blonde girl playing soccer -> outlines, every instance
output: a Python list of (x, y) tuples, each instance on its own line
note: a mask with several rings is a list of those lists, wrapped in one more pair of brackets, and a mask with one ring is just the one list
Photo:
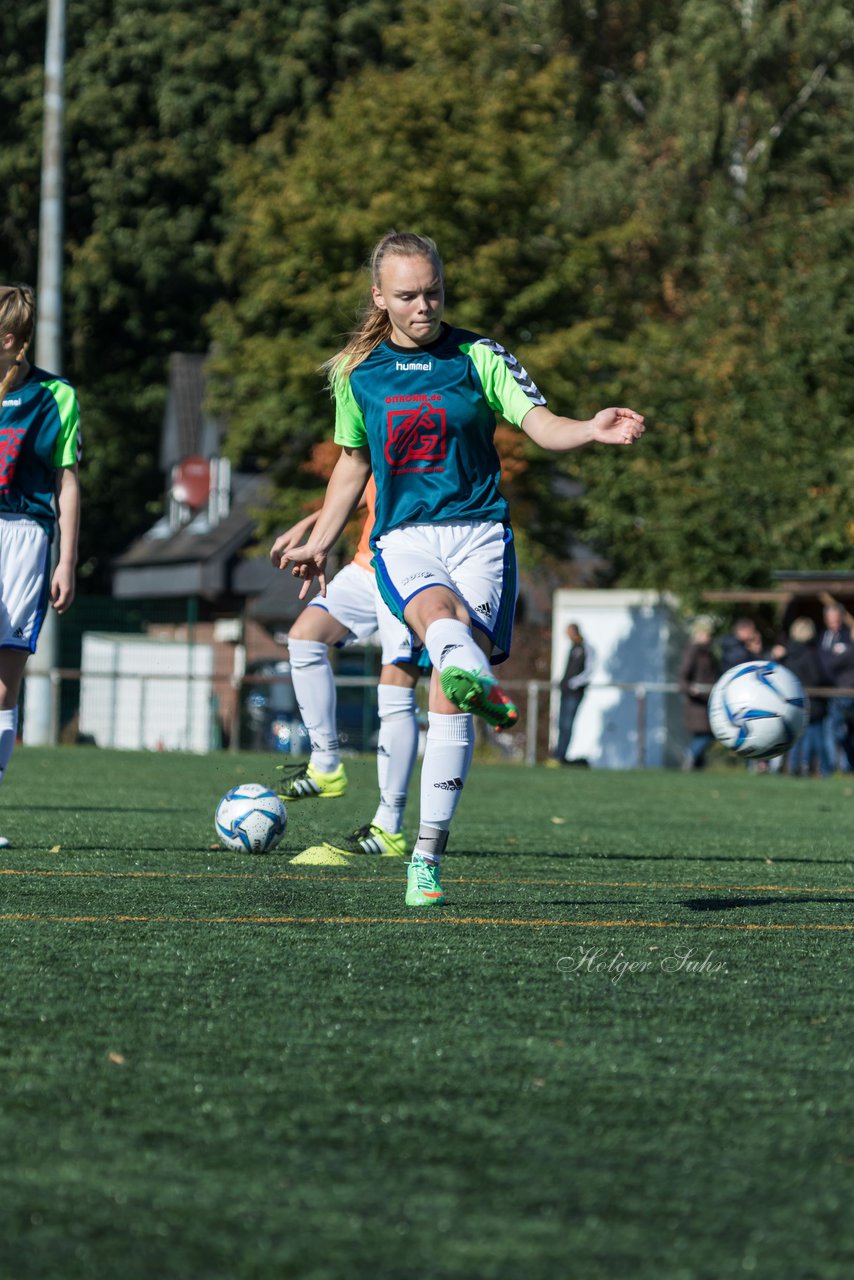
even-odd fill
[(474, 745), (473, 712), (500, 730), (514, 724), (518, 712), (497, 684), (491, 666), (509, 655), (517, 583), (508, 505), (499, 490), (500, 464), (493, 440), (497, 416), (520, 428), (541, 447), (561, 453), (590, 443), (630, 445), (644, 433), (644, 417), (628, 408), (607, 408), (585, 421), (556, 416), (521, 364), (497, 342), (444, 323), (444, 270), (434, 241), (420, 235), (391, 232), (376, 245), (371, 257), (371, 300), (360, 326), (327, 366), (336, 407), (335, 441), (343, 447), (329, 482), (323, 508), (306, 545), (285, 550), (280, 564), (307, 581), (317, 578), (324, 592), (326, 559), (362, 493), (371, 470), (377, 483), (376, 520), (371, 543), (378, 586), (390, 609), (422, 640), (433, 663), (426, 748), (422, 767), (420, 829), (408, 869), (406, 904), (417, 908), (439, 905), (445, 900), (438, 873), (451, 821), (470, 768)]
[[(80, 451), (79, 417), (76, 393), (67, 381), (32, 365), (26, 358), (34, 330), (35, 310), (33, 289), (24, 284), (0, 286), (0, 783), (4, 776), (17, 738), (19, 693), (27, 661), (35, 649), (49, 600), (58, 613), (64, 613), (74, 600), (80, 506), (78, 474)], [(51, 545), (58, 525), (60, 554), (54, 573), (50, 573)], [(0, 837), (0, 845), (10, 844), (6, 837)]]

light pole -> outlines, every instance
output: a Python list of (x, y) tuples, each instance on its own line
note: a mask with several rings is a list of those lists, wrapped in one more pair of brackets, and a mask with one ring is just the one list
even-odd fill
[[(48, 0), (46, 39), (43, 140), (41, 179), (37, 312), (36, 365), (55, 374), (62, 373), (61, 336), (64, 178), (63, 149), (65, 32), (65, 0)], [(56, 613), (49, 606), (40, 633), (38, 649), (29, 662), (27, 671), (23, 736), (25, 742), (33, 746), (56, 742), (59, 729), (52, 711), (53, 703), (51, 673), (58, 663), (58, 631)], [(55, 542), (52, 569), (57, 561)]]

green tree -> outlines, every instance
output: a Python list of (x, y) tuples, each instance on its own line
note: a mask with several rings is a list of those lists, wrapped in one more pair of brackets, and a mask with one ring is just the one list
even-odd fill
[[(397, 11), (393, 0), (371, 0), (354, 8), (342, 0), (296, 0), (284, 7), (276, 0), (196, 2), (189, 0), (70, 0), (68, 8), (65, 372), (80, 386), (86, 444), (82, 557), (92, 572), (102, 574), (111, 556), (150, 520), (160, 501), (161, 480), (156, 463), (168, 358), (171, 351), (204, 351), (207, 339), (202, 319), (221, 292), (214, 254), (222, 234), (222, 184), (240, 152), (281, 118), (283, 136), (293, 136), (303, 115), (340, 79), (379, 53), (381, 30)], [(45, 6), (25, 2), (4, 18), (4, 43), (11, 50), (0, 88), (0, 100), (17, 124), (0, 160), (5, 195), (0, 216), (0, 251), (6, 275), (35, 279)]]
[[(638, 449), (545, 456), (518, 435), (501, 432), (509, 497), (528, 552), (561, 555), (580, 536), (609, 560), (616, 581), (694, 590), (736, 581), (760, 585), (779, 564), (848, 565), (852, 302), (848, 277), (852, 214), (852, 13), (843, 0), (636, 0), (458, 1), (326, 0), (218, 0), (69, 0), (66, 370), (82, 389), (87, 441), (83, 553), (95, 573), (148, 521), (161, 496), (155, 461), (169, 353), (216, 348), (214, 402), (229, 418), (233, 457), (270, 470), (281, 494), (270, 521), (290, 518), (318, 496), (329, 458), (330, 404), (317, 370), (350, 326), (367, 282), (357, 267), (373, 241), (393, 224), (433, 233), (448, 263), (449, 318), (496, 335), (523, 360), (557, 409), (582, 416), (606, 402), (631, 403), (649, 414), (650, 433)], [(35, 277), (45, 6), (23, 0), (6, 17), (0, 103), (11, 126), (0, 159), (0, 265), (6, 278)]]
[(852, 18), (845, 5), (811, 5), (685, 4), (678, 27), (650, 49), (650, 74), (637, 87), (647, 106), (645, 123), (629, 139), (633, 189), (655, 234), (631, 250), (644, 264), (643, 308), (648, 312), (615, 350), (611, 366), (624, 374), (610, 383), (614, 395), (632, 394), (653, 418), (649, 438), (625, 468), (602, 454), (585, 466), (587, 527), (609, 548), (619, 580), (697, 593), (706, 586), (766, 585), (774, 568), (808, 565), (813, 568), (841, 567), (850, 559), (851, 533), (843, 502), (851, 481), (846, 425), (851, 412), (852, 296), (840, 266), (850, 256), (852, 155), (850, 116), (843, 107), (851, 92)]
[[(232, 172), (231, 224), (218, 261), (230, 299), (213, 310), (210, 323), (216, 341), (214, 402), (224, 413), (239, 403), (228, 434), (233, 456), (270, 469), (281, 497), (267, 524), (290, 519), (319, 491), (313, 448), (331, 432), (331, 408), (317, 368), (339, 345), (368, 289), (360, 265), (372, 243), (391, 226), (419, 228), (437, 239), (447, 264), (450, 318), (507, 342), (558, 400), (571, 410), (585, 381), (585, 363), (592, 331), (610, 321), (589, 314), (589, 298), (601, 279), (611, 249), (633, 235), (634, 213), (626, 197), (584, 235), (567, 225), (564, 204), (574, 154), (586, 137), (575, 119), (580, 80), (578, 64), (557, 38), (551, 47), (518, 15), (482, 3), (439, 3), (411, 5), (391, 40), (398, 69), (369, 68), (337, 88), (326, 108), (311, 115), (292, 150), (279, 130), (260, 142)], [(507, 459), (514, 504), (533, 542), (565, 548), (570, 510), (551, 485), (553, 466), (541, 452), (523, 442)]]

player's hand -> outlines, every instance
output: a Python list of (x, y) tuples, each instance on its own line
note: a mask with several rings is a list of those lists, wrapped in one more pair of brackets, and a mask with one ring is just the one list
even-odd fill
[(602, 444), (630, 445), (645, 432), (645, 421), (643, 416), (627, 408), (608, 408), (599, 411), (593, 419), (593, 439)]
[(304, 546), (290, 548), (283, 552), (279, 567), (284, 570), (290, 563), (292, 576), (305, 580), (299, 598), (304, 599), (309, 590), (312, 582), (316, 579), (320, 588), (320, 594), (326, 596), (326, 578), (325, 569), (327, 558), (326, 552), (313, 550), (309, 543)]
[(271, 547), (270, 554), (271, 561), (276, 568), (286, 568), (287, 564), (282, 562), (283, 553), (299, 545), (307, 533), (312, 529), (318, 518), (319, 512), (314, 512), (296, 523), (277, 538)]
[(73, 568), (68, 568), (59, 564), (56, 569), (51, 580), (50, 593), (50, 600), (57, 613), (62, 614), (71, 606), (75, 597), (75, 572)]

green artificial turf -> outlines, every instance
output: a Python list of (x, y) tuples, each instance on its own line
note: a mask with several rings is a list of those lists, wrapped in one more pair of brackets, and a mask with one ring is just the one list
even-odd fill
[(289, 865), (300, 849), (371, 819), (376, 798), (373, 760), (347, 761), (351, 789), (341, 801), (292, 804), (283, 845), (263, 859), (218, 849), (211, 821), (217, 798), (235, 782), (273, 779), (270, 757), (136, 754), (66, 748), (18, 750), (0, 795), (0, 827), (15, 843), (0, 853), (0, 1097), (0, 1274), (10, 1280), (431, 1278), (722, 1280), (737, 1276), (841, 1280), (854, 1274), (850, 1221), (854, 1167), (851, 1009), (853, 920), (852, 785), (845, 777), (814, 783), (724, 767), (705, 775), (552, 770), (476, 764), (459, 807), (443, 875), (449, 903), (440, 913), (406, 911), (400, 862), (368, 861), (339, 870)]

